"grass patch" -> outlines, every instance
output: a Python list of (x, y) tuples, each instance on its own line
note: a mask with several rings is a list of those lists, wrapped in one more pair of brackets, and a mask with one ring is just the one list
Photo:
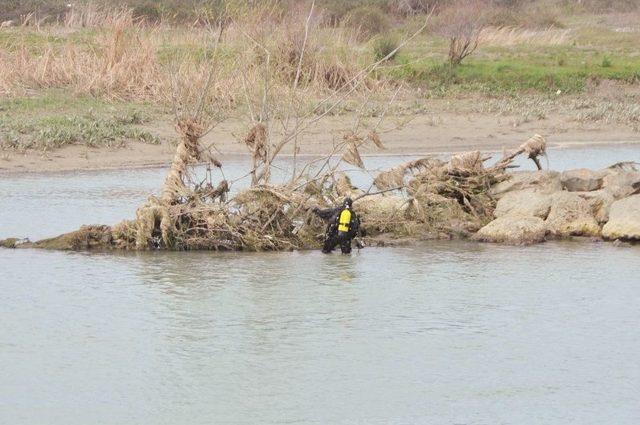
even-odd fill
[(449, 91), (453, 89), (502, 94), (527, 91), (545, 92), (550, 93), (560, 90), (566, 93), (581, 93), (590, 81), (607, 79), (631, 83), (640, 82), (640, 57), (626, 57), (613, 60), (607, 57), (599, 62), (585, 55), (561, 56), (550, 54), (545, 56), (530, 55), (526, 60), (516, 57), (493, 60), (486, 58), (473, 58), (461, 66), (452, 67), (432, 58), (420, 61), (412, 61), (405, 58), (399, 66), (387, 68), (391, 77), (409, 81), (425, 83), (435, 91)]
[(374, 57), (375, 61), (379, 61), (389, 56), (388, 60), (392, 61), (396, 57), (398, 52), (392, 53), (397, 49), (399, 45), (399, 40), (395, 37), (391, 35), (387, 35), (376, 38), (373, 43), (373, 49)]
[[(0, 102), (0, 147), (4, 149), (10, 148), (20, 150), (32, 149), (45, 150), (58, 148), (69, 145), (81, 145), (93, 147), (123, 147), (129, 140), (155, 144), (160, 142), (159, 137), (140, 126), (151, 120), (152, 116), (149, 112), (143, 112), (142, 105), (135, 105), (127, 103), (109, 103), (86, 97), (72, 97), (56, 92), (50, 92), (38, 97), (6, 99)], [(146, 110), (153, 110), (147, 105)]]

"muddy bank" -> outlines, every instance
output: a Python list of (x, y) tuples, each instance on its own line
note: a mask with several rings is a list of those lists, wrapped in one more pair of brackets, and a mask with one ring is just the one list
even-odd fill
[[(585, 124), (559, 114), (552, 114), (543, 120), (513, 124), (515, 117), (469, 112), (468, 100), (456, 100), (450, 105), (440, 101), (430, 101), (425, 107), (429, 112), (400, 116), (384, 135), (385, 151), (365, 149), (363, 155), (417, 155), (457, 153), (474, 150), (500, 152), (503, 148), (513, 146), (515, 140), (524, 140), (534, 132), (554, 136), (549, 139), (549, 148), (584, 147), (598, 145), (606, 146), (640, 143), (638, 132), (624, 125), (612, 123)], [(81, 146), (68, 146), (48, 152), (32, 151), (20, 152), (9, 149), (0, 150), (0, 174), (15, 173), (33, 173), (87, 170), (122, 169), (170, 165), (175, 149), (175, 135), (171, 121), (167, 119), (153, 125), (163, 143), (156, 145), (133, 142), (121, 148), (100, 148)], [(351, 128), (356, 117), (349, 114), (325, 118), (318, 126), (304, 135), (304, 142), (300, 147), (300, 154), (308, 156), (318, 156), (330, 153), (334, 140), (341, 138), (346, 129)], [(229, 158), (248, 155), (241, 138), (247, 130), (246, 122), (230, 120), (221, 124), (203, 137), (202, 143), (208, 145), (215, 142), (217, 148)], [(291, 155), (293, 147), (287, 146), (282, 149), (282, 155)], [(466, 117), (460, 121), (461, 112)]]

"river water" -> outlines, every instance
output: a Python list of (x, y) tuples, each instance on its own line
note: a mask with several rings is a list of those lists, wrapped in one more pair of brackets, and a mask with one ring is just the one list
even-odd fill
[[(0, 424), (278, 424), (282, 423), (341, 424), (636, 424), (640, 422), (640, 332), (640, 247), (618, 247), (602, 243), (550, 243), (528, 247), (507, 247), (466, 242), (432, 242), (413, 247), (367, 248), (350, 256), (309, 253), (76, 253), (0, 249)], [(39, 238), (71, 230), (86, 222), (113, 223), (133, 214), (138, 203), (162, 184), (164, 170), (149, 169), (36, 176), (11, 176), (0, 179), (0, 238), (15, 235)], [(572, 168), (574, 163), (598, 168), (623, 159), (640, 159), (639, 149), (624, 147), (609, 150), (555, 151), (549, 155), (553, 168)], [(369, 164), (382, 166), (399, 158), (370, 158)], [(228, 175), (242, 175), (242, 171), (229, 166)]]

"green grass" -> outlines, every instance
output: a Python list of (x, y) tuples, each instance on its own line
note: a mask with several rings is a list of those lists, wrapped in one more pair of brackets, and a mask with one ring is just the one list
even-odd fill
[(100, 31), (92, 28), (86, 28), (78, 31), (54, 33), (38, 32), (28, 28), (11, 28), (0, 32), (0, 50), (4, 49), (11, 52), (18, 51), (23, 48), (33, 54), (41, 53), (50, 48), (56, 49), (68, 43), (83, 48), (90, 49), (94, 49), (99, 47), (97, 40)]
[(544, 93), (560, 91), (568, 93), (578, 93), (584, 90), (589, 81), (607, 79), (632, 83), (640, 82), (640, 56), (621, 55), (617, 56), (588, 51), (575, 51), (568, 49), (549, 48), (541, 52), (505, 52), (501, 54), (494, 52), (485, 52), (469, 58), (460, 66), (453, 68), (445, 64), (444, 58), (429, 58), (421, 60), (415, 60), (405, 55), (398, 59), (399, 65), (387, 67), (387, 73), (393, 78), (425, 84), (436, 92), (445, 93), (452, 90), (477, 91), (497, 94), (533, 91)]
[[(392, 36), (383, 36), (375, 39), (373, 43), (373, 50), (374, 58), (377, 62), (381, 60), (392, 54), (393, 51), (398, 48), (399, 44), (398, 39)], [(398, 52), (389, 57), (388, 60), (392, 61), (396, 57)]]
[(159, 138), (141, 126), (152, 118), (151, 113), (142, 110), (153, 111), (154, 107), (147, 105), (137, 105), (126, 103), (110, 103), (87, 97), (74, 97), (58, 91), (49, 91), (41, 96), (35, 97), (7, 99), (0, 101), (0, 147), (20, 150), (29, 149), (47, 150), (70, 145), (83, 145), (93, 147), (121, 147), (131, 140), (147, 143), (159, 143)]
[(500, 94), (520, 93), (525, 92), (552, 93), (558, 90), (571, 93), (582, 92), (591, 80), (608, 79), (633, 83), (640, 82), (640, 46), (637, 32), (621, 32), (603, 21), (602, 17), (589, 15), (567, 18), (567, 26), (570, 33), (567, 43), (562, 45), (531, 45), (524, 43), (513, 46), (485, 46), (481, 44), (475, 53), (464, 60), (461, 66), (454, 69), (446, 65), (448, 45), (447, 41), (432, 34), (421, 36), (398, 55), (395, 64), (388, 65), (381, 75), (429, 87), (433, 94), (441, 94), (475, 91)]

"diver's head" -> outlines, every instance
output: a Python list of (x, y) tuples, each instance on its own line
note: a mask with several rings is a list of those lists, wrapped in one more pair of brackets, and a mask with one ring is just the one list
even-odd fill
[(352, 199), (348, 197), (346, 197), (343, 202), (343, 207), (347, 208), (351, 208), (353, 203)]

